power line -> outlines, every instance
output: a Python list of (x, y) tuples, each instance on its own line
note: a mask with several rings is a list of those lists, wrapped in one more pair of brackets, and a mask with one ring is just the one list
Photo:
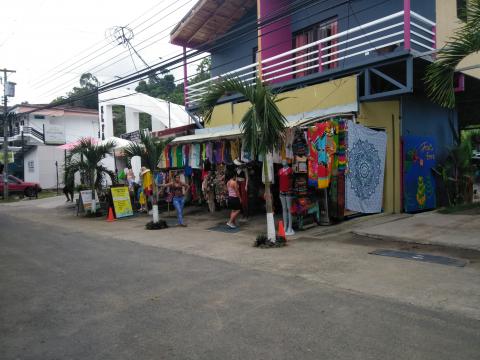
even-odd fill
[[(159, 71), (167, 69), (171, 70), (180, 67), (169, 68), (175, 65), (183, 59), (179, 60), (172, 60), (169, 62), (164, 61), (160, 63), (155, 65), (157, 67), (151, 69), (147, 71), (141, 71), (134, 73), (128, 78), (123, 78), (117, 81), (113, 81), (109, 83), (105, 84), (101, 86), (96, 90), (84, 95), (79, 97), (66, 100), (62, 103), (67, 104), (73, 102), (94, 94), (98, 94), (107, 91), (122, 87), (137, 81), (137, 80), (147, 78), (151, 75)], [(358, 11), (356, 12), (358, 13), (366, 11), (392, 0), (385, 0), (378, 3)], [(202, 51), (196, 51), (196, 54), (190, 54), (186, 57), (191, 58)], [(162, 63), (164, 65), (157, 66)], [(44, 107), (49, 109), (49, 106)], [(326, 9), (320, 10), (325, 11)], [(336, 5), (335, 7), (340, 5)]]
[[(307, 5), (310, 7), (319, 3), (311, 0), (301, 0), (295, 4), (291, 4), (284, 6), (280, 9), (274, 12), (265, 18), (264, 22), (262, 22), (262, 26), (266, 26), (270, 23), (278, 20), (278, 16), (275, 16), (277, 13), (283, 17), (288, 16), (293, 13), (305, 9), (300, 7), (303, 5)], [(251, 25), (257, 25), (257, 20), (245, 24), (238, 28), (223, 35), (217, 39), (205, 43), (205, 45), (211, 44), (213, 42), (218, 41), (227, 37), (227, 34), (236, 33), (245, 28)], [(98, 70), (99, 72), (105, 68), (125, 59), (128, 58), (128, 55), (113, 63)], [(56, 91), (59, 87), (58, 86), (47, 91), (48, 92), (43, 95), (47, 95), (51, 93)], [(77, 79), (73, 77), (73, 79), (63, 83), (59, 86), (67, 85), (70, 81), (74, 81)], [(290, 11), (294, 5), (298, 8), (294, 12)], [(236, 38), (243, 37), (245, 33), (241, 33), (236, 36)], [(202, 49), (195, 52), (202, 53), (207, 50)], [(109, 61), (121, 55), (119, 54), (106, 61)], [(145, 40), (140, 43), (140, 44), (152, 38), (157, 35), (155, 35)], [(100, 65), (98, 65), (88, 71), (91, 72)], [(225, 42), (227, 43), (231, 43), (231, 37)], [(219, 47), (223, 45), (222, 43), (214, 47)], [(286, 9), (288, 11), (281, 12), (282, 9)], [(152, 45), (153, 43), (149, 45), (144, 47), (140, 50)], [(325, 0), (321, 2), (325, 2), (329, 0)], [(168, 37), (167, 35), (161, 39)], [(340, 6), (336, 5), (332, 7)], [(191, 52), (196, 50), (192, 50)], [(101, 65), (105, 63), (99, 64)]]
[[(126, 50), (93, 67), (84, 72), (92, 72), (93, 70), (125, 53), (128, 53), (128, 50)], [(64, 82), (59, 85), (57, 85), (49, 90), (47, 90), (46, 94), (51, 94), (49, 93), (56, 91), (60, 87), (71, 83), (77, 80), (77, 78), (73, 78)], [(173, 25), (172, 25), (167, 28), (165, 28), (139, 43), (139, 45), (165, 32), (170, 30)], [(80, 64), (71, 70), (78, 68), (96, 59), (100, 56), (107, 53), (116, 47), (111, 48), (107, 50), (98, 55), (98, 56)], [(177, 11), (182, 7), (188, 4), (187, 2), (177, 8), (173, 11), (165, 16), (164, 18), (167, 17), (176, 11)], [(53, 81), (60, 78), (64, 76), (64, 74), (58, 74), (60, 75), (48, 80)], [(159, 41), (169, 36), (168, 35), (154, 41), (148, 46), (150, 46)], [(124, 59), (128, 58), (128, 54), (118, 61), (112, 64), (114, 64)], [(104, 69), (105, 67), (98, 70), (99, 71)], [(141, 48), (143, 49), (147, 47)]]
[[(93, 51), (79, 59), (67, 66), (59, 70), (55, 67), (43, 75), (36, 81), (32, 85), (35, 87), (37, 84), (42, 82), (47, 79), (51, 70), (56, 70), (57, 73), (57, 74), (62, 71), (65, 71), (76, 64), (83, 60), (88, 58), (105, 48), (103, 39), (94, 45), (103, 44), (100, 48)], [(154, 17), (176, 4), (175, 2), (169, 5), (158, 12), (153, 16), (149, 18), (143, 22), (135, 26), (133, 29), (137, 28)], [(117, 47), (113, 46), (105, 51), (98, 55), (94, 58), (75, 67), (74, 69), (79, 67), (83, 65), (116, 48)], [(178, 11), (182, 7), (193, 1), (194, 0), (189, 0), (174, 11)], [(139, 33), (144, 31), (155, 24), (155, 23), (143, 29)], [(56, 66), (58, 67), (70, 61), (70, 59)], [(173, 12), (171, 12), (164, 17), (158, 20), (161, 20), (167, 16), (171, 15)], [(76, 56), (84, 54), (82, 52), (76, 55)], [(84, 50), (90, 50), (90, 48)]]

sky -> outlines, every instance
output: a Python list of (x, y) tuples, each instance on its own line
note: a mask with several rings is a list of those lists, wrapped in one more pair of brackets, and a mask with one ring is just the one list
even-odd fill
[[(81, 73), (90, 72), (104, 83), (109, 82), (146, 67), (141, 60), (122, 45), (116, 44), (109, 35), (113, 27), (126, 26), (132, 30), (133, 36), (131, 43), (148, 65), (153, 65), (182, 52), (182, 48), (168, 43), (170, 30), (175, 26), (194, 4), (197, 0), (145, 0), (135, 1), (113, 0), (87, 0), (77, 1), (55, 0), (18, 0), (2, 2), (2, 15), (0, 23), (0, 69), (6, 68), (16, 70), (15, 74), (9, 74), (9, 80), (16, 83), (16, 96), (9, 99), (10, 105), (27, 101), (31, 103), (48, 103), (56, 97), (64, 95), (77, 84)], [(177, 80), (182, 81), (183, 69), (171, 70)], [(195, 63), (189, 66), (189, 75), (194, 73)]]

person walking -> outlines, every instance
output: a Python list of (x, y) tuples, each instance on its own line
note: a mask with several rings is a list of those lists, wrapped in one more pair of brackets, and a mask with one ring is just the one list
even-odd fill
[(179, 174), (176, 174), (172, 182), (161, 185), (161, 187), (170, 187), (170, 191), (173, 192), (173, 201), (172, 201), (177, 213), (178, 226), (186, 227), (183, 220), (183, 211), (185, 200), (184, 195), (189, 189), (189, 185), (181, 181)]
[(237, 227), (236, 220), (241, 211), (242, 206), (241, 201), (239, 190), (239, 186), (237, 182), (237, 176), (234, 172), (227, 184), (228, 197), (227, 202), (228, 206), (231, 211), (229, 221), (225, 224), (229, 227), (233, 229)]

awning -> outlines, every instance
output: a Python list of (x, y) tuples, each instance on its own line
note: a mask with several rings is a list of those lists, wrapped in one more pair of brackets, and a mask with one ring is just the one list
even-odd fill
[(110, 137), (106, 139), (101, 141), (101, 143), (102, 145), (107, 143), (109, 142), (113, 142), (115, 143), (114, 150), (116, 150), (123, 149), (131, 144), (132, 143), (128, 140), (116, 137)]
[[(78, 140), (68, 143), (58, 146), (57, 147), (57, 148), (65, 150), (71, 150), (80, 144), (81, 140), (80, 138), (79, 140)], [(92, 138), (88, 138), (92, 143), (96, 143), (99, 141), (95, 138), (91, 137)]]
[(215, 132), (214, 131), (191, 135), (184, 136), (180, 137), (174, 139), (171, 143), (192, 143), (201, 142), (209, 140), (215, 140), (222, 139), (235, 138), (241, 135), (240, 129), (236, 128), (234, 129)]
[[(215, 131), (215, 128), (209, 128), (210, 131), (207, 132), (203, 131), (202, 133), (175, 138), (171, 143), (175, 144), (184, 143), (195, 143), (208, 141), (215, 140), (235, 138), (239, 137), (242, 134), (240, 129), (237, 126), (237, 128), (226, 130)], [(287, 124), (287, 128), (293, 128), (297, 127), (306, 126), (315, 122), (334, 117), (351, 117), (355, 114), (353, 112), (349, 112), (345, 113), (335, 113), (319, 116), (313, 116), (300, 119), (291, 118), (287, 117), (288, 122)]]

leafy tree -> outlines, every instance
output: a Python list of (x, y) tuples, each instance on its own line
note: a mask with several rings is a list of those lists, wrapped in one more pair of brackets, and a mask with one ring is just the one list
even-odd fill
[(50, 104), (62, 104), (67, 102), (74, 106), (83, 107), (93, 109), (98, 109), (98, 95), (97, 90), (99, 86), (99, 82), (97, 78), (90, 73), (83, 73), (79, 79), (80, 87), (75, 87), (69, 92), (64, 96), (59, 97), (53, 100)]
[[(162, 77), (149, 77), (147, 81), (141, 80), (135, 90), (153, 97), (169, 101), (180, 105), (184, 105), (184, 86), (183, 82), (176, 85), (175, 82), (175, 77), (167, 72), (165, 72)], [(191, 85), (203, 81), (210, 78), (211, 61), (211, 57), (205, 57), (199, 64), (196, 69), (196, 75), (187, 82)]]
[(101, 162), (106, 156), (108, 154), (112, 152), (115, 145), (115, 143), (111, 141), (101, 144), (97, 143), (91, 138), (82, 138), (76, 146), (71, 150), (66, 162), (66, 166), (65, 170), (70, 176), (78, 172), (92, 191), (92, 212), (96, 213), (96, 207), (95, 190), (101, 191), (103, 183), (107, 176), (111, 179), (112, 183), (116, 183), (116, 178), (115, 173), (104, 166)]
[(427, 92), (431, 99), (444, 107), (455, 108), (454, 76), (455, 74), (455, 69), (461, 61), (471, 54), (477, 53), (480, 49), (480, 0), (469, 0), (467, 3), (465, 24), (456, 31), (451, 39), (437, 54), (437, 60), (428, 66), (425, 77)]
[(268, 238), (271, 242), (275, 242), (275, 229), (274, 225), (272, 200), (268, 178), (268, 160), (267, 155), (280, 147), (283, 140), (286, 126), (286, 119), (279, 109), (277, 103), (282, 100), (276, 97), (272, 90), (257, 77), (255, 84), (244, 83), (238, 78), (228, 77), (212, 84), (205, 95), (200, 99), (200, 104), (206, 124), (210, 121), (212, 117), (213, 111), (219, 99), (229, 93), (238, 93), (244, 96), (250, 104), (250, 107), (240, 121), (240, 127), (245, 145), (246, 149), (252, 153), (259, 155), (264, 159), (263, 164), (263, 169), (265, 177), (265, 193), (267, 217), (267, 234)]
[[(155, 179), (158, 164), (163, 154), (165, 148), (169, 141), (154, 137), (148, 132), (140, 131), (140, 143), (131, 142), (124, 150), (124, 154), (130, 159), (135, 156), (140, 156), (142, 164), (146, 165), (153, 173)], [(158, 200), (158, 188), (154, 179), (153, 184), (152, 204), (153, 212), (153, 223), (159, 223)]]

